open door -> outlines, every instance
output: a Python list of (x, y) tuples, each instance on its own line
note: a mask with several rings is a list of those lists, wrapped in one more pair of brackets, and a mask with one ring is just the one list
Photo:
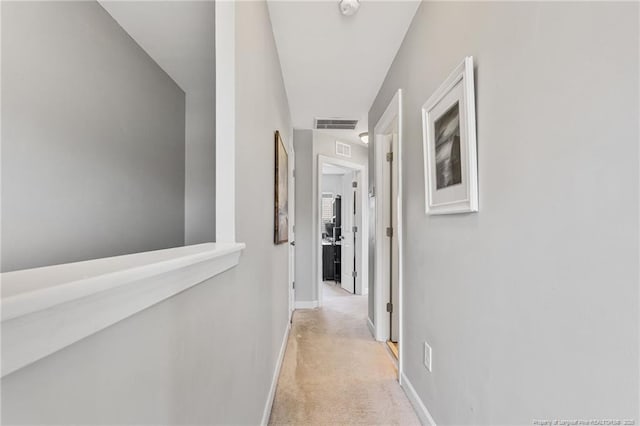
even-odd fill
[(363, 207), (363, 196), (368, 202), (368, 195), (366, 191), (366, 184), (363, 185), (363, 172), (357, 170), (354, 174), (353, 186), (354, 202), (354, 241), (355, 253), (354, 262), (356, 274), (355, 283), (355, 292), (359, 295), (365, 295), (368, 288), (368, 284), (364, 278), (366, 274), (363, 264), (363, 253), (367, 248), (368, 241), (363, 240), (364, 225), (365, 221), (364, 214), (368, 214)]
[(391, 233), (389, 233), (391, 253), (390, 254), (390, 275), (389, 279), (390, 291), (390, 333), (389, 340), (393, 343), (399, 342), (399, 273), (400, 267), (399, 263), (398, 228), (398, 174), (396, 153), (398, 152), (397, 148), (398, 136), (395, 132), (390, 137), (387, 163), (389, 168), (390, 188), (389, 212)]
[(402, 129), (402, 91), (399, 89), (374, 128), (374, 141), (375, 185), (372, 189), (375, 200), (375, 238), (374, 319), (375, 339), (386, 342), (398, 361), (398, 379), (402, 383), (403, 364), (401, 351), (403, 347), (402, 307), (403, 303), (402, 239), (403, 235), (402, 192), (402, 146), (403, 142)]
[(343, 175), (342, 184), (343, 189), (342, 204), (342, 227), (341, 252), (341, 267), (342, 271), (341, 285), (343, 289), (353, 294), (355, 293), (355, 277), (356, 277), (354, 260), (355, 258), (355, 249), (354, 216), (353, 209), (354, 199), (353, 190), (354, 172), (348, 172)]
[(359, 222), (357, 216), (358, 210), (358, 202), (359, 200), (357, 192), (358, 183), (357, 181), (358, 173), (354, 171), (353, 175), (352, 188), (353, 186), (352, 195), (352, 212), (353, 256), (353, 294), (361, 294), (360, 287), (358, 284), (359, 273), (357, 257), (357, 253), (359, 248), (357, 242), (357, 237), (359, 229), (358, 224)]

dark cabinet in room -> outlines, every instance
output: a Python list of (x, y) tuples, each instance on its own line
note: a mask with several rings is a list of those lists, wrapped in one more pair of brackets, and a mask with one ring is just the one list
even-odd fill
[(340, 282), (341, 278), (341, 246), (338, 244), (323, 244), (322, 249), (322, 271), (323, 281), (333, 281)]
[(323, 281), (332, 281), (334, 278), (334, 268), (333, 264), (334, 254), (333, 245), (327, 244), (323, 244), (322, 249), (322, 261)]

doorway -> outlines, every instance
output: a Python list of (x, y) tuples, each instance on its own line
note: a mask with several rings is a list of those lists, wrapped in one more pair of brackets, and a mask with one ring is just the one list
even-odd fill
[(320, 155), (318, 159), (318, 188), (319, 198), (318, 202), (316, 243), (318, 272), (317, 293), (319, 304), (322, 307), (323, 289), (329, 285), (351, 295), (363, 295), (368, 293), (368, 247), (367, 210), (365, 204), (368, 197), (361, 195), (367, 179), (366, 165)]
[(374, 198), (376, 221), (375, 227), (374, 310), (374, 330), (376, 340), (386, 342), (398, 361), (398, 375), (401, 383), (403, 370), (402, 353), (403, 343), (402, 304), (402, 240), (403, 236), (402, 221), (402, 115), (401, 111), (402, 93), (399, 89), (375, 127), (374, 136), (375, 183), (372, 194)]

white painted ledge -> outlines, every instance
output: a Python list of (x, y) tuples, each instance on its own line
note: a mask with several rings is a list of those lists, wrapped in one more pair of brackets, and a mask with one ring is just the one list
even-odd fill
[(231, 268), (237, 265), (245, 245), (241, 243), (207, 243), (168, 249), (11, 272), (1, 274), (2, 377), (57, 351)]

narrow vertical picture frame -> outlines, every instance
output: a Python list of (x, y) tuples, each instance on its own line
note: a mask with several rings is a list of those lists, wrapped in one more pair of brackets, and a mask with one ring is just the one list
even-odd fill
[(288, 232), (289, 228), (288, 223), (288, 154), (285, 146), (279, 131), (275, 131), (275, 157), (274, 208), (274, 244), (280, 244), (288, 242)]
[(425, 192), (425, 213), (430, 215), (478, 212), (478, 183), (476, 127), (474, 83), (474, 68), (473, 57), (469, 56), (454, 70), (425, 103), (422, 108)]

